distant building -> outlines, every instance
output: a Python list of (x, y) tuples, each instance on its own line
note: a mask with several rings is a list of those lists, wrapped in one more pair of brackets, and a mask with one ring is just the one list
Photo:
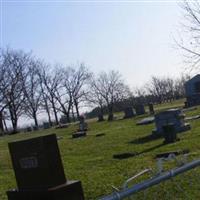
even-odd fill
[(187, 99), (186, 106), (187, 107), (198, 105), (200, 105), (200, 74), (199, 74), (195, 76), (186, 82), (185, 86), (186, 98)]

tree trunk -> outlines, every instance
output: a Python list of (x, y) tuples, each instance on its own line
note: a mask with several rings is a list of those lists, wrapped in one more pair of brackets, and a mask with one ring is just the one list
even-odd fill
[(15, 114), (11, 106), (10, 108), (9, 108), (9, 109), (11, 120), (12, 125), (13, 129), (12, 134), (18, 133), (17, 132), (17, 124), (18, 118), (17, 120), (16, 112)]
[(13, 129), (13, 134), (17, 133), (17, 119), (13, 119), (12, 121)]
[(55, 118), (56, 124), (57, 126), (59, 124), (58, 117), (57, 118), (57, 113), (54, 102), (52, 100), (52, 105)]
[(78, 106), (78, 103), (75, 99), (74, 102), (77, 115), (78, 121), (80, 117)]
[(49, 108), (45, 111), (47, 111), (48, 119), (50, 126), (52, 126), (52, 122), (49, 110)]
[(38, 129), (38, 124), (37, 115), (35, 111), (33, 114), (33, 116), (34, 120), (36, 129)]
[(110, 105), (108, 107), (108, 121), (112, 121), (113, 119), (113, 107), (114, 106)]
[(74, 123), (76, 121), (74, 111), (74, 106), (72, 104), (72, 116)]
[(103, 110), (102, 106), (100, 106), (100, 112), (98, 116), (98, 122), (104, 121)]
[(71, 122), (69, 112), (66, 113), (67, 122), (70, 123)]
[(3, 120), (3, 116), (1, 111), (0, 114), (0, 135), (4, 135), (4, 131)]
[(51, 127), (52, 126), (52, 122), (49, 109), (48, 104), (46, 100), (44, 100), (45, 102), (45, 108), (48, 116), (48, 120)]

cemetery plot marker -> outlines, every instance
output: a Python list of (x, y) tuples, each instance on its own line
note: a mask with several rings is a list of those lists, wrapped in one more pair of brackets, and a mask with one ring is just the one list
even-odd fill
[(63, 167), (55, 133), (50, 135), (44, 136), (26, 140), (15, 142), (9, 143), (9, 149), (14, 170), (17, 183), (18, 189), (7, 191), (8, 200), (63, 200), (67, 199), (74, 200), (84, 200), (82, 188), (80, 181), (70, 181), (66, 180)]
[(124, 115), (125, 113), (124, 118), (125, 119), (134, 117), (134, 115), (135, 115), (132, 107), (126, 107), (124, 110)]
[(185, 103), (185, 107), (189, 107), (197, 105), (200, 105), (200, 74), (199, 74), (195, 76), (186, 82), (185, 87), (186, 97), (187, 101)]
[(145, 109), (143, 104), (139, 104), (135, 106), (135, 110), (137, 115), (141, 115), (145, 114)]
[(76, 132), (72, 134), (72, 138), (76, 138), (83, 137), (87, 135), (86, 131), (88, 130), (88, 126), (86, 122), (85, 121), (84, 117), (80, 117), (79, 121), (80, 119), (79, 127), (77, 131), (78, 132)]
[(154, 108), (153, 103), (150, 103), (148, 104), (149, 110), (150, 115), (152, 115), (156, 112), (154, 112)]
[(181, 109), (169, 109), (169, 110), (161, 112), (155, 115), (155, 119), (156, 129), (154, 130), (153, 131), (154, 134), (162, 135), (164, 132), (164, 131), (163, 127), (169, 124), (173, 124), (175, 128), (174, 132), (180, 132), (185, 131), (190, 129), (190, 125), (187, 123), (185, 123), (184, 119), (185, 117)]

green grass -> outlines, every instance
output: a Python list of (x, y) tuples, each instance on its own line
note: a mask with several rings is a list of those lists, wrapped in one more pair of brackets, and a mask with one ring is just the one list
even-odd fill
[[(76, 179), (82, 181), (83, 186), (86, 199), (91, 200), (97, 199), (101, 196), (112, 192), (112, 186), (120, 187), (126, 179), (146, 168), (152, 167), (154, 170), (156, 166), (155, 154), (158, 153), (168, 151), (190, 149), (189, 160), (197, 159), (200, 155), (200, 120), (190, 121), (192, 129), (186, 132), (178, 134), (180, 141), (172, 144), (162, 145), (163, 140), (162, 138), (155, 140), (147, 141), (143, 143), (138, 143), (137, 139), (149, 135), (154, 127), (154, 124), (142, 126), (136, 126), (137, 121), (148, 114), (142, 116), (124, 120), (118, 120), (111, 122), (103, 122), (99, 123), (94, 119), (89, 121), (89, 129), (87, 137), (78, 139), (71, 139), (71, 134), (77, 128), (76, 125), (72, 125), (68, 128), (64, 129), (52, 129), (30, 133), (23, 133), (15, 135), (2, 137), (0, 139), (0, 199), (3, 200), (7, 199), (5, 194), (6, 190), (17, 187), (8, 151), (8, 142), (54, 133), (64, 138), (58, 141), (65, 171), (65, 173), (67, 178), (72, 180)], [(147, 197), (144, 199), (154, 199), (152, 195), (155, 190), (157, 194), (163, 197), (160, 199), (165, 199), (163, 195), (167, 196), (166, 193), (166, 188), (169, 188), (169, 190), (173, 196), (177, 195), (176, 187), (170, 187), (171, 183), (166, 183), (168, 185), (153, 188), (147, 192)], [(136, 152), (141, 154), (136, 156), (121, 160), (113, 159), (113, 155), (116, 154), (124, 153), (127, 152)], [(179, 106), (183, 105), (183, 101), (178, 101), (171, 103), (156, 106), (156, 110)], [(188, 178), (181, 179), (191, 199), (199, 199), (194, 196), (196, 194), (194, 191), (190, 192), (190, 188), (187, 182)], [(200, 106), (197, 110), (186, 112), (187, 116), (195, 115), (200, 113)], [(174, 167), (175, 163), (171, 162), (167, 164), (165, 168)], [(149, 176), (147, 175), (139, 178), (136, 182), (143, 180)], [(104, 133), (106, 136), (98, 137), (94, 136), (99, 133)], [(173, 199), (185, 199), (183, 195)], [(138, 199), (142, 198), (143, 193), (136, 198)], [(118, 119), (122, 114), (123, 113), (118, 113)], [(189, 173), (188, 177), (192, 175)], [(194, 188), (198, 185), (196, 184), (193, 188)], [(177, 179), (179, 183), (181, 181)]]

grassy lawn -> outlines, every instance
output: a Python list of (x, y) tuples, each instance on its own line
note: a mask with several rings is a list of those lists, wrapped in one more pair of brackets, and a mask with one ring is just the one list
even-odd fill
[[(162, 145), (163, 141), (162, 138), (154, 140), (144, 141), (146, 140), (138, 140), (138, 138), (142, 138), (150, 134), (155, 125), (153, 124), (141, 126), (137, 126), (135, 122), (147, 115), (124, 120), (116, 120), (112, 122), (104, 122), (98, 123), (95, 119), (89, 121), (89, 129), (87, 137), (78, 139), (71, 139), (71, 133), (77, 128), (74, 124), (65, 129), (52, 129), (29, 133), (23, 133), (16, 135), (1, 137), (0, 140), (0, 199), (3, 200), (7, 199), (5, 194), (6, 190), (16, 187), (16, 184), (8, 150), (7, 144), (12, 141), (54, 133), (64, 138), (58, 141), (67, 178), (72, 180), (75, 179), (81, 180), (83, 185), (85, 196), (87, 200), (92, 200), (97, 199), (101, 196), (112, 192), (112, 185), (120, 187), (126, 179), (146, 168), (152, 167), (154, 170), (156, 166), (155, 154), (161, 152), (177, 150), (189, 149), (189, 160), (200, 158), (200, 120), (190, 121), (192, 129), (186, 132), (178, 134), (180, 141), (172, 144)], [(174, 198), (170, 199), (186, 199), (184, 195), (176, 196), (178, 192), (176, 187), (171, 187), (172, 183), (166, 182), (165, 188), (163, 184), (159, 187), (157, 186), (148, 191), (144, 199), (154, 199), (152, 194), (156, 191), (157, 195), (168, 200), (166, 188), (169, 188), (170, 193)], [(196, 188), (200, 181), (195, 181), (192, 192), (187, 180), (192, 176), (191, 173), (184, 175), (184, 179), (177, 178), (178, 184), (181, 181), (190, 199), (197, 199), (198, 194)], [(112, 158), (114, 154), (127, 153), (126, 152), (139, 153), (136, 156), (121, 160)], [(175, 102), (156, 106), (156, 110), (169, 108), (183, 105), (183, 101), (177, 101)], [(195, 110), (186, 112), (187, 116), (195, 115), (200, 113), (200, 106)], [(175, 166), (175, 163), (171, 162), (166, 164), (166, 168)], [(136, 180), (139, 181), (144, 180), (149, 175), (146, 175)], [(95, 136), (100, 133), (106, 134), (100, 138)], [(143, 199), (143, 193), (136, 198), (139, 199)], [(118, 118), (122, 115), (120, 112)], [(196, 174), (200, 174), (197, 170)]]

